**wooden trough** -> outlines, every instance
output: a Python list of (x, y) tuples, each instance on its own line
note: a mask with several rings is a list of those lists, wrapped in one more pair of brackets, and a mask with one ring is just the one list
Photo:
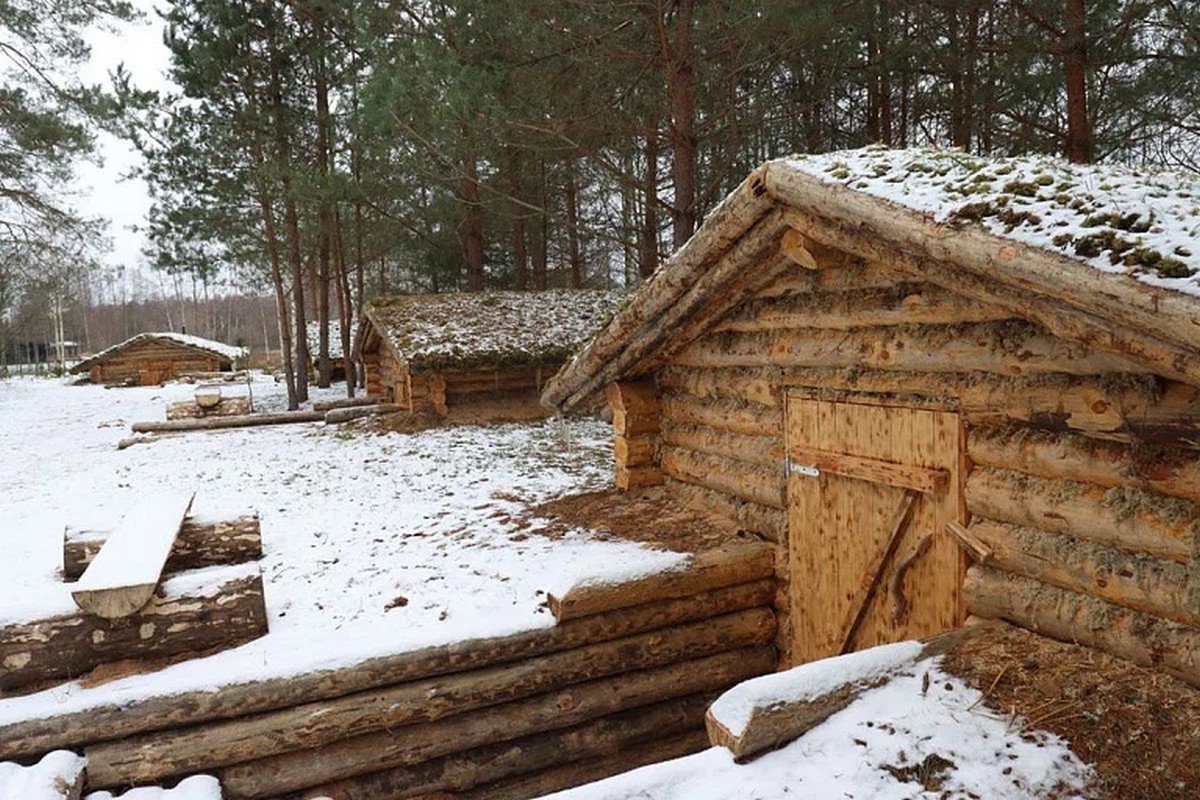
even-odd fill
[(199, 771), (219, 775), (227, 799), (330, 796), (336, 798), (417, 797), (441, 792), (456, 797), (528, 797), (612, 774), (633, 765), (704, 749), (704, 713), (710, 701), (727, 687), (775, 668), (772, 559), (763, 545), (742, 545), (695, 557), (687, 568), (628, 584), (585, 587), (549, 601), (559, 622), (552, 628), (377, 658), (354, 666), (179, 695), (152, 698), (0, 727), (0, 758), (26, 758), (58, 747), (82, 748), (88, 759), (87, 789), (158, 783)]

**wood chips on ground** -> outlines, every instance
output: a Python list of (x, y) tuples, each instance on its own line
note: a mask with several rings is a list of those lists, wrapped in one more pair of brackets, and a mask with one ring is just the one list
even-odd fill
[(531, 507), (521, 520), (541, 535), (560, 536), (574, 529), (591, 530), (602, 538), (619, 539), (644, 543), (653, 547), (681, 552), (699, 552), (742, 541), (756, 541), (757, 537), (742, 530), (731, 520), (689, 507), (670, 497), (661, 486), (621, 492), (612, 490), (566, 496)]
[(988, 706), (1024, 720), (1026, 726), (1050, 731), (1064, 738), (1079, 757), (1094, 767), (1097, 777), (1093, 796), (1107, 800), (1190, 800), (1200, 797), (1200, 691), (1174, 678), (1084, 646), (1061, 643), (1012, 626), (1004, 626), (993, 634), (968, 640), (944, 657), (943, 667), (985, 693)]

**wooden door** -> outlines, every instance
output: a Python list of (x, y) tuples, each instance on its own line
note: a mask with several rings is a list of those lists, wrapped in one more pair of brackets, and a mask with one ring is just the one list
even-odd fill
[(963, 610), (960, 596), (965, 560), (946, 530), (947, 522), (964, 522), (965, 510), (962, 500), (963, 434), (959, 415), (953, 411), (858, 399), (830, 400), (792, 393), (787, 400), (787, 421), (790, 596), (793, 629), (792, 664), (797, 664), (879, 644), (926, 636), (962, 624)]

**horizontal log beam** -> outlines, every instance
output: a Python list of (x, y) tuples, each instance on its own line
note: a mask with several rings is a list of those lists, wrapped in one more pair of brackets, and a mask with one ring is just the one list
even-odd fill
[(711, 329), (716, 332), (729, 331), (754, 332), (797, 328), (845, 331), (860, 328), (929, 324), (938, 325), (1002, 321), (1015, 317), (1008, 310), (976, 301), (927, 283), (910, 281), (880, 288), (865, 288), (851, 291), (798, 294), (780, 298), (759, 299), (745, 303)]
[(777, 471), (781, 469), (785, 458), (782, 436), (756, 436), (696, 425), (682, 424), (670, 424), (663, 428), (662, 441), (665, 445), (683, 448), (704, 454), (734, 459), (759, 467)]
[(634, 670), (649, 669), (741, 648), (769, 644), (774, 637), (774, 618), (770, 609), (758, 608), (544, 656), (511, 665), (444, 676), (298, 706), (274, 712), (187, 729), (157, 732), (86, 747), (91, 785), (104, 787), (158, 782), (165, 778), (322, 746), (372, 732), (430, 723), (465, 712), (524, 699), (575, 684)]
[(563, 762), (624, 752), (652, 737), (685, 737), (693, 741), (696, 731), (702, 729), (705, 710), (714, 695), (706, 693), (671, 700), (607, 716), (567, 728), (496, 743), (414, 765), (379, 771), (319, 786), (285, 797), (280, 800), (314, 800), (318, 798), (336, 798), (340, 800), (377, 800), (382, 797), (432, 800), (447, 792), (471, 791), (477, 787), (512, 776), (552, 768)]
[(699, 484), (757, 504), (779, 509), (786, 508), (786, 482), (781, 464), (772, 469), (745, 462), (668, 445), (663, 447), (660, 463), (664, 474), (675, 479)]
[(609, 383), (605, 390), (606, 399), (614, 412), (619, 411), (632, 415), (656, 415), (660, 408), (657, 388), (653, 381), (646, 380), (640, 381), (618, 381)]
[[(166, 582), (163, 594), (155, 594), (147, 605), (132, 615), (116, 620), (101, 619), (82, 612), (29, 623), (7, 625), (0, 629), (0, 690), (16, 689), (45, 681), (75, 679), (104, 663), (134, 659), (152, 659), (233, 647), (267, 634), (267, 624), (262, 582), (256, 565), (238, 572), (219, 585), (180, 590)], [(32, 752), (25, 742), (5, 740), (0, 734), (0, 748), (10, 754)]]
[(777, 543), (787, 543), (787, 520), (785, 511), (738, 499), (717, 491), (693, 484), (669, 479), (666, 484), (668, 493), (685, 505), (719, 515), (734, 520), (747, 530), (757, 534), (769, 541)]
[(615, 473), (615, 485), (618, 490), (624, 491), (636, 488), (659, 486), (664, 483), (664, 475), (661, 469), (656, 465), (628, 466), (618, 464)]
[(880, 261), (870, 262), (840, 249), (831, 249), (831, 257), (840, 257), (841, 262), (838, 266), (818, 271), (795, 269), (784, 272), (754, 294), (755, 298), (771, 298), (820, 292), (843, 292), (887, 288), (900, 282), (913, 279), (910, 272), (890, 266)]
[(977, 466), (967, 478), (965, 492), (968, 509), (974, 516), (1075, 537), (1129, 552), (1138, 552), (1185, 564), (1192, 556), (1194, 539), (1200, 530), (1200, 506), (1191, 501), (1159, 495), (1126, 485), (1107, 488), (1089, 483), (1032, 476), (1021, 472)]
[(968, 530), (993, 551), (987, 566), (1081, 594), (1093, 596), (1111, 603), (1200, 628), (1200, 608), (1188, 598), (1189, 571), (1187, 566), (1142, 555), (1131, 555), (1115, 549), (1032, 528), (1010, 525), (980, 518)]
[(292, 676), (223, 686), (218, 691), (202, 690), (167, 695), (129, 702), (114, 703), (0, 725), (0, 758), (25, 757), (52, 750), (221, 719), (229, 719), (341, 696), (369, 689), (507, 663), (745, 609), (772, 604), (775, 592), (774, 582), (765, 579), (565, 622), (552, 628), (519, 633), (498, 638), (472, 640), (370, 659), (348, 668), (318, 670)]
[(687, 395), (703, 400), (732, 399), (761, 405), (771, 408), (782, 407), (782, 394), (780, 388), (783, 384), (785, 371), (776, 367), (714, 369), (692, 368), (669, 364), (658, 375), (659, 385), (671, 393)]
[(1079, 435), (1005, 429), (984, 429), (968, 430), (968, 454), (973, 463), (980, 466), (1014, 470), (1041, 477), (1071, 480), (1112, 488), (1129, 486), (1189, 500), (1200, 502), (1200, 456), (1188, 450), (1165, 447), (1136, 447), (1090, 439)]
[(235, 799), (271, 797), (357, 775), (418, 764), (451, 753), (570, 726), (615, 713), (677, 697), (712, 691), (773, 669), (775, 656), (773, 646), (738, 650), (701, 659), (571, 686), (567, 689), (407, 729), (401, 737), (389, 732), (363, 735), (313, 750), (298, 751), (229, 767), (221, 772), (222, 787)]
[[(226, 521), (217, 521), (189, 516), (185, 518), (164, 568), (166, 574), (211, 566), (242, 563), (262, 557), (260, 520), (255, 513)], [(77, 580), (94, 557), (109, 534), (109, 531), (95, 531), (67, 526), (64, 532), (63, 555), (63, 577), (69, 581)]]
[(915, 372), (960, 373), (979, 371), (1009, 376), (1054, 373), (1089, 375), (1108, 373), (1148, 374), (1152, 369), (1130, 359), (1093, 350), (1084, 345), (1050, 336), (1025, 321), (1013, 321), (941, 326), (930, 325), (855, 329), (836, 333), (814, 329), (794, 329), (757, 333), (728, 332), (708, 334), (685, 348), (673, 359), (676, 364), (699, 367), (743, 367), (766, 366), (834, 368), (866, 368)]
[(1200, 687), (1200, 630), (1122, 607), (1091, 597), (997, 570), (975, 566), (968, 570), (963, 589), (968, 610), (981, 618), (1005, 620), (1058, 640), (1097, 648), (1140, 665), (1162, 670), (1194, 686)]
[(656, 574), (637, 580), (611, 584), (586, 584), (572, 588), (562, 595), (549, 594), (548, 605), (556, 620), (561, 622), (671, 598), (686, 597), (697, 592), (711, 591), (716, 588), (772, 577), (774, 558), (772, 548), (758, 544), (739, 544), (698, 553), (681, 569)]
[(685, 395), (672, 393), (664, 395), (662, 417), (665, 422), (706, 426), (742, 434), (765, 436), (777, 436), (782, 429), (783, 421), (781, 409), (772, 410), (751, 404), (732, 400), (705, 401)]

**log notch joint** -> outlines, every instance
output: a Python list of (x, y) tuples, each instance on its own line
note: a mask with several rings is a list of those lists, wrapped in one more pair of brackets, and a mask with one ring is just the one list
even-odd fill
[(616, 487), (622, 491), (638, 487), (663, 484), (663, 475), (659, 465), (661, 411), (657, 388), (653, 381), (611, 382), (606, 389), (606, 396), (612, 412), (615, 437), (614, 450), (616, 461)]

